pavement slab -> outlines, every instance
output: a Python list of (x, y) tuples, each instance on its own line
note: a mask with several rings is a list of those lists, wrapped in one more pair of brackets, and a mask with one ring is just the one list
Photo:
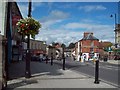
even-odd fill
[(64, 70), (61, 69), (63, 68), (59, 65), (55, 64), (54, 63), (52, 67), (49, 62), (47, 65), (45, 62), (39, 63), (41, 62), (31, 62), (32, 67), (31, 69), (32, 77), (29, 79), (27, 79), (23, 77), (18, 78), (14, 79), (8, 81), (8, 88), (13, 88), (13, 90), (17, 89), (18, 88), (116, 88), (116, 87), (101, 81), (100, 80), (100, 84), (94, 84), (94, 78), (88, 76), (81, 73), (76, 72), (73, 70), (68, 69)]

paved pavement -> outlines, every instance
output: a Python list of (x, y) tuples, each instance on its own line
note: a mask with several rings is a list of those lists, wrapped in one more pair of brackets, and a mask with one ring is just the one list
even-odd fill
[(111, 64), (113, 64), (120, 65), (120, 60), (108, 60), (107, 62)]
[(2, 89), (2, 80), (0, 80), (0, 90)]
[(71, 70), (70, 69), (62, 70), (62, 67), (59, 65), (55, 64), (54, 63), (52, 67), (49, 62), (47, 65), (45, 62), (31, 62), (31, 71), (32, 77), (30, 79), (26, 79), (24, 78), (24, 74), (25, 68), (24, 70), (25, 64), (25, 62), (20, 62), (18, 63), (14, 63), (11, 65), (10, 66), (9, 70), (13, 70), (11, 71), (10, 71), (9, 75), (11, 78), (12, 79), (8, 81), (8, 88), (14, 88), (11, 90), (16, 90), (18, 88), (115, 88), (113, 89), (117, 88), (113, 86), (104, 82), (100, 81), (100, 84), (94, 84), (94, 78), (92, 77), (90, 77), (82, 73)]
[(120, 60), (107, 60), (107, 62), (105, 62), (102, 60), (100, 60), (100, 62), (107, 63), (120, 66)]

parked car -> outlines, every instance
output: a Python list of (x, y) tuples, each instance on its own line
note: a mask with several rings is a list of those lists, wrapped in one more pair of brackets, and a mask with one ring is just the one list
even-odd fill
[(120, 55), (115, 55), (114, 61), (115, 60), (120, 60)]
[(41, 60), (45, 61), (46, 60), (46, 56), (43, 56), (43, 59)]
[(38, 55), (32, 55), (31, 57), (31, 61), (40, 61), (40, 59)]
[(39, 57), (39, 61), (43, 61), (43, 54), (40, 54)]

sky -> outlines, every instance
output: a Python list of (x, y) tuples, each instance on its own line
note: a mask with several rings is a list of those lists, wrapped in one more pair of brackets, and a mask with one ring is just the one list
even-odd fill
[[(67, 45), (72, 42), (74, 43), (82, 39), (84, 31), (85, 32), (93, 32), (95, 37), (99, 39), (101, 41), (109, 41), (113, 43), (114, 43), (114, 35), (115, 17), (114, 17), (116, 13), (117, 17), (117, 23), (118, 21), (118, 2), (32, 2), (32, 17), (40, 22), (42, 26), (42, 28), (40, 28), (39, 33), (40, 34), (36, 35), (36, 40), (39, 40), (46, 41), (48, 45), (49, 44), (53, 42), (57, 42), (64, 43)], [(18, 5), (23, 17), (27, 17), (28, 11), (28, 2), (17, 2)], [(112, 13), (113, 17), (109, 17)]]

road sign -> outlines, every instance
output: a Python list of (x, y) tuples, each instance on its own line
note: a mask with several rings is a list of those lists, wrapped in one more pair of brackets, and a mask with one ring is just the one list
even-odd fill
[(94, 53), (91, 53), (88, 55), (93, 56), (94, 56)]

